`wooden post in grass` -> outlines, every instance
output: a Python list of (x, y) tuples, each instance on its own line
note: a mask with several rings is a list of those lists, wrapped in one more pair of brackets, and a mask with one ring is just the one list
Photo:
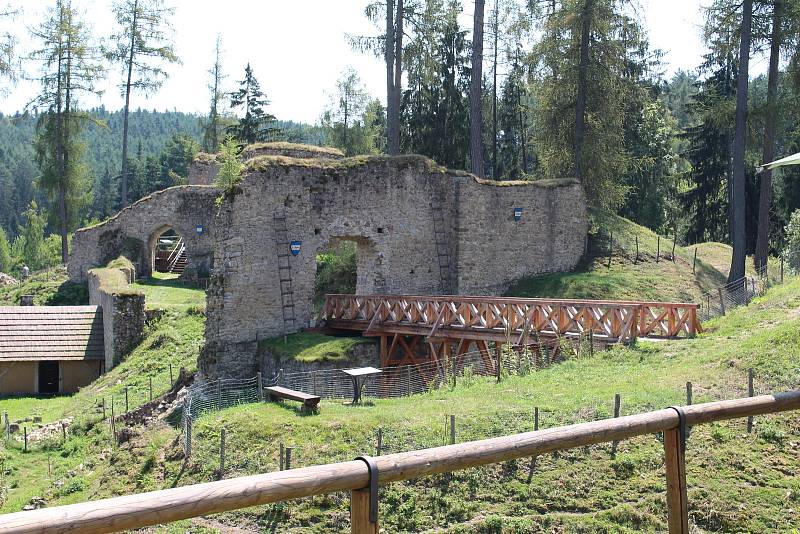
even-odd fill
[(668, 526), (670, 534), (689, 534), (688, 523), (688, 509), (686, 489), (685, 457), (680, 429), (676, 428), (664, 431), (664, 444), (667, 490)]
[(693, 274), (696, 274), (696, 270), (697, 252), (697, 247), (695, 247), (694, 252), (693, 264), (692, 265), (693, 270)]
[(658, 235), (657, 238), (657, 253), (656, 262), (658, 263), (660, 259), (660, 235)]
[(378, 427), (377, 432), (376, 454), (376, 456), (380, 456), (382, 453), (382, 444), (383, 432), (382, 427)]
[(412, 393), (411, 382), (411, 366), (409, 365), (407, 366), (406, 367), (406, 393), (409, 397)]
[(112, 394), (111, 401), (111, 416), (110, 423), (112, 438), (112, 447), (116, 445), (116, 436), (115, 415), (115, 411), (114, 398)]
[(219, 467), (218, 478), (220, 479), (224, 478), (225, 461), (226, 439), (226, 430), (223, 426), (220, 431), (219, 460)]
[(285, 459), (284, 464), (285, 470), (287, 470), (291, 469), (291, 459), (293, 447), (286, 447), (285, 450)]
[(285, 448), (283, 443), (280, 443), (279, 456), (279, 470), (282, 471), (284, 470)]
[(128, 391), (129, 387), (125, 386), (124, 390), (125, 394), (125, 413), (127, 414), (129, 411), (129, 398)]
[(23, 427), (24, 437), (24, 451), (22, 452), (27, 452), (28, 445), (27, 430), (27, 426), (25, 426)]
[[(616, 393), (614, 399), (614, 418), (619, 418), (620, 414), (621, 397), (619, 393)], [(613, 459), (615, 458), (618, 445), (618, 441), (612, 441), (611, 454), (611, 458)]]
[(675, 235), (672, 246), (672, 262), (675, 263), (675, 251), (676, 245), (677, 235)]
[(173, 374), (172, 364), (171, 362), (168, 364), (169, 368), (170, 386), (171, 388), (174, 383)]
[(449, 416), (450, 426), (450, 444), (452, 445), (456, 443), (456, 434), (455, 419), (455, 415), (451, 415)]
[[(753, 398), (754, 394), (754, 372), (751, 367), (748, 371), (748, 396)], [(747, 432), (750, 433), (752, 432), (753, 424), (753, 416), (748, 416), (747, 421)]]
[(153, 393), (152, 376), (150, 376), (149, 379), (149, 402), (152, 402), (153, 398)]
[(102, 399), (102, 415), (104, 421), (106, 418), (106, 400), (104, 396)]
[(502, 348), (500, 344), (496, 342), (495, 346), (496, 358), (496, 380), (498, 384), (501, 379), (501, 368), (502, 352)]
[(62, 438), (62, 443), (65, 443), (66, 441), (66, 424), (63, 422), (61, 422)]
[[(531, 457), (531, 461), (529, 469), (529, 473), (527, 483), (530, 484), (532, 480), (533, 474), (535, 470), (537, 457), (536, 455)], [(534, 406), (534, 431), (539, 431), (539, 408)]]
[(725, 305), (723, 295), (723, 290), (720, 286), (718, 289), (719, 298), (720, 300), (721, 314), (724, 315), (726, 314)]
[[(686, 402), (687, 406), (692, 405), (693, 399), (693, 389), (692, 383), (687, 381), (686, 384)], [(686, 436), (688, 440), (688, 438), (690, 433), (690, 429), (687, 425), (686, 432)]]
[(378, 521), (370, 522), (370, 490), (368, 489), (351, 490), (351, 508), (350, 512), (351, 534), (379, 534)]

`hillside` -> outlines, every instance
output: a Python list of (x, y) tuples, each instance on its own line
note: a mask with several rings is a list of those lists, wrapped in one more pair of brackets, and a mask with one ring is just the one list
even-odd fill
[[(556, 273), (522, 279), (515, 284), (505, 293), (509, 296), (593, 299), (635, 300), (677, 302), (699, 302), (703, 294), (725, 284), (731, 256), (725, 260), (725, 245), (699, 246), (696, 267), (693, 274), (694, 248), (676, 246), (674, 261), (672, 256), (673, 242), (663, 237), (659, 238), (654, 232), (629, 220), (594, 208), (590, 211), (591, 223), (587, 256), (572, 273)], [(639, 252), (637, 257), (637, 239)]]
[[(194, 456), (184, 467), (177, 429), (162, 422), (145, 430), (135, 427), (132, 440), (111, 451), (107, 425), (83, 426), (63, 445), (56, 440), (46, 449), (24, 454), (15, 446), (1, 452), (8, 496), (0, 511), (17, 510), (33, 496), (43, 496), (51, 505), (211, 480), (217, 465), (219, 428), (226, 427), (228, 439), (227, 477), (276, 470), (279, 443), (294, 447), (293, 466), (349, 459), (374, 450), (377, 427), (383, 427), (385, 450), (394, 451), (441, 444), (445, 438), (444, 423), (449, 414), (456, 415), (458, 441), (532, 429), (532, 407), (539, 407), (543, 427), (610, 416), (614, 393), (621, 393), (623, 415), (684, 402), (684, 382), (693, 381), (695, 402), (745, 395), (747, 368), (755, 369), (757, 392), (786, 389), (800, 380), (800, 280), (794, 279), (746, 307), (706, 324), (707, 333), (693, 340), (638, 344), (573, 360), (524, 376), (509, 376), (499, 386), (489, 379), (465, 378), (456, 387), (404, 399), (375, 400), (355, 409), (339, 401), (323, 401), (320, 416), (300, 417), (292, 406), (251, 404), (207, 415), (195, 425)], [(521, 461), (458, 473), (451, 478), (433, 477), (387, 487), (382, 493), (382, 523), (387, 532), (631, 532), (664, 530), (665, 512), (661, 444), (651, 436), (621, 443), (616, 460), (610, 459), (607, 445), (539, 458), (531, 483), (527, 483), (529, 463)], [(800, 467), (796, 461), (796, 441), (791, 438), (800, 428), (796, 415), (757, 417), (754, 434), (746, 434), (743, 420), (694, 428), (688, 446), (689, 515), (698, 532), (786, 532), (800, 521)], [(266, 506), (178, 524), (172, 528), (223, 531), (235, 526), (246, 532), (264, 529), (286, 532), (338, 532), (347, 525), (347, 496), (334, 494), (279, 506)], [(182, 354), (188, 365), (201, 342), (199, 317), (183, 314), (167, 314), (127, 362), (81, 395), (59, 400), (61, 412), (69, 412), (76, 404), (142, 375), (148, 365), (162, 365), (167, 355)], [(0, 401), (0, 409), (21, 413), (6, 401)], [(47, 478), (48, 457), (54, 474)]]

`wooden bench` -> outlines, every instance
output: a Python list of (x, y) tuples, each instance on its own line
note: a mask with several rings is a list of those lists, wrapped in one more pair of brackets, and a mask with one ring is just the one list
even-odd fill
[(278, 386), (272, 386), (263, 388), (270, 401), (276, 401), (284, 399), (297, 401), (302, 403), (302, 413), (313, 413), (317, 411), (321, 397), (290, 389)]

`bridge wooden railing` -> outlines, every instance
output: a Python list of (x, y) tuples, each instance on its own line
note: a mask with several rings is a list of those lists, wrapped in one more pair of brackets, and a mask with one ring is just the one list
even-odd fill
[(521, 340), (526, 336), (571, 335), (593, 335), (611, 342), (626, 342), (638, 337), (692, 337), (701, 330), (697, 317), (697, 304), (623, 301), (608, 301), (445, 296), (339, 295), (327, 295), (321, 318), (334, 327), (362, 329), (366, 323), (366, 333), (378, 332), (383, 327), (414, 327), (420, 333), (427, 328), (429, 338), (445, 331), (458, 331), (460, 336), (466, 333), (499, 335)]
[[(376, 486), (409, 479), (607, 442), (618, 441), (664, 431), (664, 445), (669, 533), (674, 534), (689, 534), (684, 441), (686, 427), (724, 420), (800, 409), (800, 390), (783, 393), (664, 409), (650, 412), (440, 447), (380, 456), (372, 459), (377, 469)], [(378, 534), (378, 513), (371, 522), (370, 473), (365, 461), (357, 460), (244, 477), (64, 506), (0, 515), (0, 532), (11, 534), (50, 532), (104, 533), (137, 528), (259, 505), (342, 491), (351, 491), (351, 532), (358, 534)]]

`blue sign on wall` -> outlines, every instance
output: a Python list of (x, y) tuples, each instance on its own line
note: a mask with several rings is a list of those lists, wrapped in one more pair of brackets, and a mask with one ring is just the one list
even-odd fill
[(514, 208), (514, 220), (518, 222), (521, 220), (522, 214), (522, 208)]
[(196, 225), (196, 233), (199, 234), (203, 234), (204, 232), (204, 226), (202, 225)]
[(290, 244), (290, 250), (292, 255), (296, 256), (300, 254), (301, 248), (301, 241), (291, 241)]

